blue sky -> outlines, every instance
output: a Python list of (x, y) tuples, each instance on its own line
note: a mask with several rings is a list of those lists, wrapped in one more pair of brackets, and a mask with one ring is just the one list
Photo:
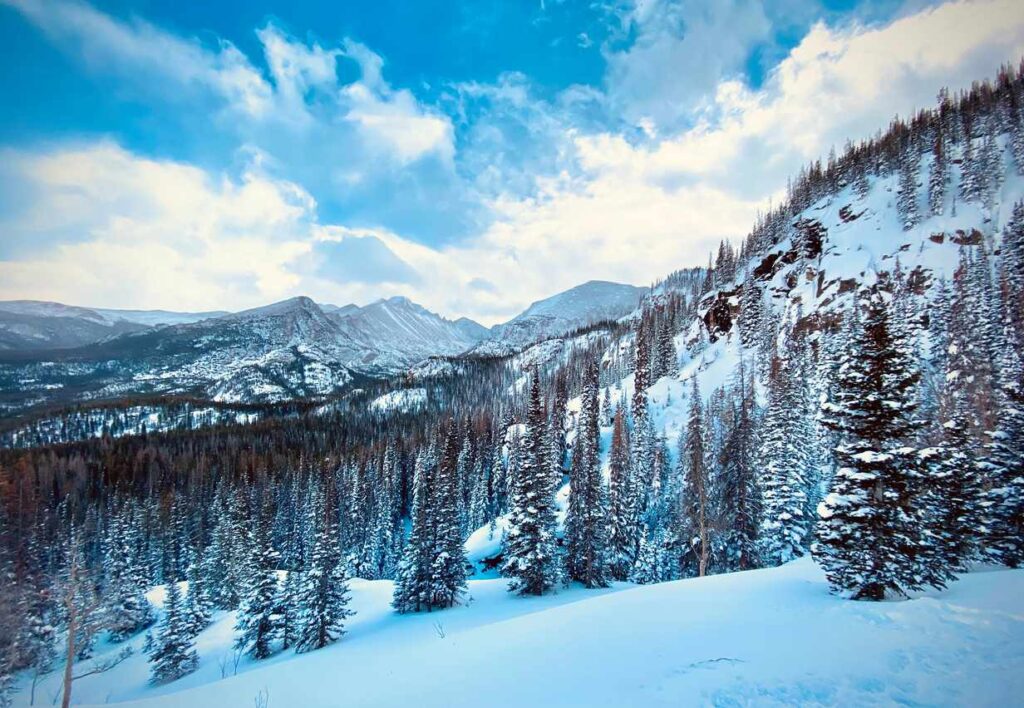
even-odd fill
[[(1024, 54), (1024, 13), (1015, 2), (771, 2), (432, 2), (69, 2), (65, 0), (0, 0), (0, 263), (0, 296), (59, 300), (95, 306), (235, 309), (301, 293), (338, 303), (404, 294), (448, 316), (469, 315), (490, 323), (513, 315), (532, 300), (594, 277), (644, 283), (679, 267), (700, 263), (718, 239), (742, 237), (758, 208), (780, 195), (787, 175), (835, 145), (871, 134), (894, 114), (929, 105), (940, 85), (963, 86)], [(816, 99), (826, 89), (834, 99), (824, 106)]]

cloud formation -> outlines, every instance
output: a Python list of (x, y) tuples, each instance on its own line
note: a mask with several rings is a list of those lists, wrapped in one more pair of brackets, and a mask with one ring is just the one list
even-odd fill
[[(551, 95), (522, 74), (506, 73), (491, 83), (468, 82), (448, 85), (432, 104), (384, 80), (384, 58), (352, 39), (332, 48), (296, 40), (271, 24), (258, 32), (267, 67), (264, 73), (226, 44), (211, 50), (182, 39), (170, 44), (209, 73), (230, 65), (248, 77), (251, 94), (223, 92), (226, 107), (244, 115), (244, 168), (222, 172), (132, 154), (112, 142), (6, 152), (4, 181), (20, 184), (26, 205), (0, 222), (12, 246), (0, 258), (0, 298), (32, 297), (108, 306), (239, 309), (300, 293), (340, 305), (402, 294), (448, 316), (468, 315), (490, 324), (511, 317), (532, 301), (592, 278), (645, 284), (679, 267), (702, 264), (720, 238), (741, 238), (767, 200), (781, 196), (787, 176), (846, 141), (870, 136), (893, 116), (931, 105), (940, 86), (959, 89), (1024, 55), (1024, 7), (1012, 0), (965, 0), (922, 9), (883, 23), (816, 23), (754, 88), (735, 69), (773, 26), (755, 7), (738, 0), (719, 9), (633, 8), (629, 22), (641, 29), (635, 43), (611, 53), (604, 87), (574, 86)], [(665, 67), (714, 50), (698, 33), (721, 34), (736, 21), (746, 33), (717, 57), (692, 61), (709, 83), (672, 77)], [(450, 223), (425, 214), (470, 214), (460, 238), (423, 239), (417, 230), (426, 220), (443, 231)], [(342, 219), (325, 212), (320, 190), (326, 183), (352, 205)], [(117, 24), (112, 37), (159, 32), (139, 21)], [(345, 84), (336, 77), (341, 62), (351, 62), (359, 77)], [(269, 100), (273, 116), (247, 112), (248, 101)], [(71, 32), (50, 17), (37, 21), (48, 32)], [(28, 16), (42, 0), (16, 0)], [(646, 92), (644, 76), (666, 85)], [(75, 4), (70, 13), (99, 13)]]

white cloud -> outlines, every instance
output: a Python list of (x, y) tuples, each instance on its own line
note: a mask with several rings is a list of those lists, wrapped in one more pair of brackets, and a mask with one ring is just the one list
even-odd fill
[(616, 112), (633, 124), (672, 128), (689, 117), (694, 107), (700, 104), (723, 76), (729, 77), (741, 72), (753, 46), (769, 38), (771, 27), (762, 4), (753, 0), (724, 0), (713, 2), (681, 3), (670, 0), (643, 0), (638, 2), (620, 19), (635, 32), (636, 40), (626, 49), (606, 51), (608, 69), (605, 80), (609, 100)]
[(300, 281), (288, 266), (310, 251), (309, 236), (315, 203), (305, 191), (293, 184), (247, 171), (240, 179), (216, 178), (192, 166), (139, 158), (112, 144), (104, 143), (40, 154), (8, 153), (3, 157), (36, 191), (37, 199), (32, 208), (1, 225), (8, 237), (44, 238), (53, 229), (82, 229), (82, 238), (18, 260), (0, 261), (0, 299), (28, 298), (47, 299), (98, 306), (167, 307), (209, 309), (219, 302), (238, 308), (286, 296)]
[[(360, 137), (374, 148), (366, 161), (369, 167), (382, 156), (393, 158), (401, 166), (432, 154), (450, 163), (454, 151), (452, 126), (447, 117), (420, 104), (411, 91), (393, 88), (383, 77), (383, 59), (360, 43), (346, 39), (342, 47), (328, 48), (295, 40), (271, 23), (256, 32), (263, 49), (269, 78), (234, 45), (223, 39), (213, 49), (194, 39), (185, 39), (137, 18), (126, 23), (77, 0), (0, 0), (16, 9), (58, 43), (78, 51), (88, 62), (103, 70), (114, 71), (133, 81), (141, 90), (166, 92), (164, 81), (171, 80), (187, 90), (200, 90), (214, 94), (231, 114), (230, 126), (243, 117), (244, 123), (235, 127), (245, 135), (269, 126), (274, 131), (316, 128), (335, 144), (353, 140), (341, 126), (354, 125)], [(336, 63), (341, 56), (357, 61), (361, 71), (360, 79), (344, 86), (338, 82)]]
[[(670, 130), (652, 119), (626, 134), (579, 129), (571, 108), (601, 98), (575, 87), (560, 101), (544, 102), (533, 97), (526, 77), (507, 75), (497, 85), (459, 85), (460, 110), (471, 100), (489, 102), (495, 112), (473, 121), (467, 135), (483, 147), (471, 160), (502, 146), (505, 126), (546, 149), (560, 169), (554, 176), (531, 177), (528, 189), (499, 189), (509, 170), (471, 169), (498, 196), (486, 204), (493, 223), (457, 244), (433, 248), (386, 229), (317, 224), (313, 199), (297, 185), (269, 177), (256, 167), (233, 181), (183, 165), (140, 159), (110, 145), (39, 155), (17, 155), (17, 168), (42, 191), (16, 224), (1, 225), (10, 233), (83, 228), (89, 237), (25, 261), (0, 262), (0, 297), (35, 297), (98, 305), (193, 308), (238, 308), (300, 293), (337, 303), (403, 294), (449, 316), (469, 315), (490, 323), (508, 318), (533, 300), (593, 278), (646, 283), (679, 267), (702, 264), (719, 238), (742, 238), (759, 207), (782, 191), (787, 176), (834, 145), (873, 134), (895, 114), (931, 105), (938, 87), (962, 88), (1024, 55), (1024, 6), (1009, 0), (952, 3), (911, 14), (885, 25), (815, 26), (756, 90), (728, 77), (713, 85), (685, 130)], [(272, 34), (264, 37), (274, 86), (295, 96), (332, 86), (328, 70), (341, 56), (359, 62), (361, 79), (338, 90), (346, 114), (370, 142), (380, 141), (398, 163), (425, 154), (452, 155), (450, 123), (384, 81), (381, 57), (356, 42), (328, 51)], [(373, 251), (394, 282), (333, 282), (314, 269), (316, 243), (349, 239)], [(415, 270), (415, 278), (397, 268), (378, 242), (399, 262)]]
[(271, 110), (273, 89), (242, 53), (230, 42), (222, 41), (216, 49), (205, 48), (196, 40), (182, 39), (137, 18), (129, 23), (120, 22), (84, 3), (49, 0), (0, 0), (16, 9), (56, 41), (74, 46), (87, 61), (129, 75), (145, 77), (151, 84), (153, 79), (172, 80), (183, 86), (199, 88), (216, 93), (231, 107), (246, 115), (256, 117), (265, 115)]

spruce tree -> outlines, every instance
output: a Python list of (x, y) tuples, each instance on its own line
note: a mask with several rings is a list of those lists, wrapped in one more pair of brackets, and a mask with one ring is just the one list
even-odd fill
[(584, 387), (570, 474), (570, 488), (565, 525), (565, 539), (567, 548), (566, 563), (569, 577), (589, 587), (606, 587), (608, 583), (608, 532), (607, 501), (600, 466), (600, 448), (598, 368), (595, 359), (590, 359), (585, 366)]
[(690, 407), (686, 429), (681, 436), (680, 465), (684, 483), (681, 504), (678, 538), (683, 545), (683, 563), (687, 564), (692, 560), (699, 578), (707, 574), (711, 549), (707, 459), (705, 447), (705, 428), (702, 397), (695, 375), (692, 379)]
[(198, 657), (193, 646), (193, 637), (183, 605), (180, 590), (176, 582), (172, 581), (167, 585), (167, 592), (164, 607), (164, 617), (160, 625), (153, 650), (149, 657), (152, 683), (160, 684), (175, 680), (194, 671), (198, 665)]
[(420, 451), (415, 460), (412, 496), (411, 529), (399, 568), (392, 604), (395, 610), (401, 613), (432, 609), (431, 599), (433, 552), (435, 545), (433, 516), (432, 512), (433, 456), (430, 452)]
[(919, 474), (916, 449), (910, 445), (921, 424), (914, 418), (914, 392), (918, 376), (896, 331), (892, 328), (886, 296), (876, 288), (867, 296), (860, 327), (852, 347), (844, 354), (833, 399), (824, 404), (823, 423), (838, 433), (842, 442), (835, 450), (838, 466), (830, 492), (819, 507), (818, 540), (812, 550), (834, 589), (849, 592), (854, 599), (882, 600), (887, 591), (903, 594), (924, 584), (918, 557), (928, 552), (913, 505)]
[(276, 614), (278, 586), (277, 568), (279, 557), (272, 545), (270, 530), (269, 511), (265, 509), (261, 515), (256, 528), (250, 535), (249, 549), (250, 561), (249, 565), (250, 581), (238, 612), (236, 627), (238, 634), (235, 643), (236, 648), (257, 660), (269, 657), (272, 652), (272, 644), (277, 638), (279, 629)]
[(917, 225), (920, 217), (917, 204), (917, 185), (919, 157), (911, 139), (909, 146), (904, 151), (900, 162), (898, 184), (897, 210), (900, 216), (904, 230), (909, 230)]
[(212, 613), (212, 602), (210, 597), (207, 583), (203, 570), (206, 564), (203, 562), (202, 555), (197, 555), (189, 566), (188, 575), (188, 591), (185, 601), (185, 612), (188, 619), (189, 627), (193, 636), (197, 635), (210, 624)]
[(813, 462), (811, 447), (816, 439), (807, 413), (808, 381), (801, 370), (795, 336), (791, 335), (787, 342), (786, 356), (778, 361), (769, 382), (769, 400), (761, 432), (760, 461), (763, 466), (760, 480), (763, 493), (763, 515), (760, 532), (762, 558), (767, 564), (776, 565), (787, 562), (803, 555), (809, 530), (809, 523), (806, 514), (809, 484), (808, 475)]
[(620, 405), (617, 409), (614, 417), (609, 466), (609, 547), (612, 578), (619, 580), (627, 580), (635, 558), (638, 529), (638, 521), (634, 506), (633, 480), (630, 460), (631, 456), (629, 432), (625, 420), (624, 407)]
[(113, 641), (121, 641), (149, 626), (153, 621), (152, 609), (145, 595), (146, 587), (144, 570), (139, 562), (137, 530), (134, 524), (129, 523), (126, 512), (113, 516), (106, 538), (104, 562), (104, 593), (107, 615)]
[(755, 470), (757, 434), (755, 427), (756, 405), (753, 379), (747, 380), (745, 367), (741, 359), (736, 379), (737, 385), (729, 423), (719, 459), (718, 498), (720, 526), (724, 531), (723, 545), (729, 569), (746, 570), (760, 566), (759, 538), (762, 513), (762, 493)]
[(433, 558), (430, 571), (431, 578), (430, 601), (432, 606), (447, 608), (457, 604), (466, 596), (466, 559), (460, 521), (463, 506), (458, 477), (459, 446), (456, 427), (452, 425), (438, 469), (432, 511), (435, 523)]
[(344, 622), (355, 613), (347, 607), (349, 600), (348, 578), (340, 556), (337, 540), (337, 529), (333, 522), (328, 508), (321, 508), (310, 521), (318, 530), (315, 543), (311, 551), (308, 565), (297, 579), (297, 592), (295, 600), (297, 622), (295, 644), (298, 653), (322, 648), (336, 641), (344, 635)]
[(540, 595), (554, 587), (560, 578), (555, 527), (554, 473), (551, 469), (546, 441), (547, 425), (540, 389), (539, 372), (534, 368), (530, 387), (528, 411), (522, 451), (522, 464), (515, 477), (511, 502), (512, 506), (504, 553), (503, 575), (510, 578), (509, 591), (523, 595)]

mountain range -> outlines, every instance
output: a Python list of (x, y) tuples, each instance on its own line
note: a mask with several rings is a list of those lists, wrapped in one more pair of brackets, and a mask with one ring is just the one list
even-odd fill
[(341, 390), (360, 379), (391, 377), (431, 357), (508, 355), (531, 344), (603, 320), (623, 317), (634, 310), (647, 289), (601, 281), (592, 281), (537, 302), (510, 321), (489, 329), (466, 317), (451, 321), (401, 296), (382, 299), (365, 306), (321, 304), (302, 296), (239, 312), (179, 312), (99, 309), (36, 301), (0, 302), (0, 405), (9, 412), (37, 404), (149, 394), (189, 394), (229, 403), (253, 403), (322, 397)]

